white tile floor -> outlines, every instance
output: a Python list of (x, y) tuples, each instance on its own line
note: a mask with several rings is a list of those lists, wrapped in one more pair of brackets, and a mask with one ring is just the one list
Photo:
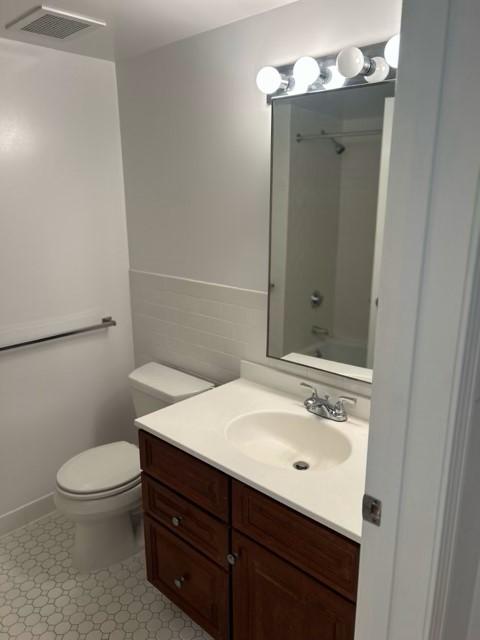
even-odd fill
[(15, 638), (19, 640), (154, 640), (211, 640), (209, 636), (145, 580), (143, 554), (136, 555), (124, 562), (94, 573), (81, 574), (71, 567), (70, 551), (73, 541), (73, 527), (61, 514), (54, 513), (0, 538), (0, 640)]

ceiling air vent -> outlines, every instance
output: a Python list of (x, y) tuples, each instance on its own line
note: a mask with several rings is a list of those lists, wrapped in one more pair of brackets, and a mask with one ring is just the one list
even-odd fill
[(70, 39), (77, 35), (85, 33), (102, 26), (106, 26), (106, 22), (58, 9), (56, 9), (43, 5), (34, 8), (4, 26), (9, 29), (62, 40)]

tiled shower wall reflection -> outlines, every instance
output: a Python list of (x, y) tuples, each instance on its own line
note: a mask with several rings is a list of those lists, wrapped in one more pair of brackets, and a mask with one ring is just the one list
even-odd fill
[(237, 378), (240, 372), (240, 360), (245, 359), (265, 363), (267, 298), (266, 292), (254, 291), (132, 270), (130, 275), (133, 317), (134, 342), (137, 365), (153, 360), (168, 364), (217, 382), (224, 382)]

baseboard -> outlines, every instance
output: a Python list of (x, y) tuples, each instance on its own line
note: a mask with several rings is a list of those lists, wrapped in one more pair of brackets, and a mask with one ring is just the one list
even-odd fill
[(24, 505), (3, 515), (0, 516), (0, 536), (4, 535), (7, 533), (54, 511), (55, 507), (53, 499), (54, 494), (50, 493), (38, 499)]

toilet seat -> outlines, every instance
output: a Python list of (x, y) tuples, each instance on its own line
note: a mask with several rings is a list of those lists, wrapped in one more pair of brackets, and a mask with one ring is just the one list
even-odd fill
[(66, 497), (76, 500), (92, 500), (104, 498), (126, 492), (140, 484), (140, 464), (138, 448), (132, 444), (122, 441), (96, 447), (87, 450), (75, 456), (66, 462), (59, 470), (57, 474), (57, 491)]
[(66, 490), (57, 483), (56, 489), (57, 493), (73, 500), (83, 501), (92, 500), (98, 500), (124, 493), (136, 487), (140, 487), (141, 483), (141, 478), (140, 476), (129, 482), (109, 490), (87, 493), (77, 493)]

